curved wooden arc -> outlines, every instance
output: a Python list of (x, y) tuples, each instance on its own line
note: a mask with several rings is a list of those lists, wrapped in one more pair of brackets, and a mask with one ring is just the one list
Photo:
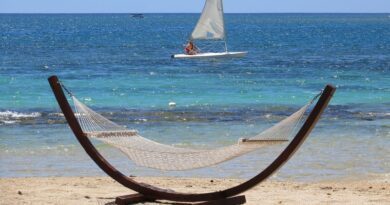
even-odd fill
[(303, 125), (290, 143), (272, 163), (257, 175), (245, 182), (237, 186), (220, 191), (196, 194), (173, 192), (170, 190), (165, 190), (148, 184), (136, 182), (119, 171), (114, 167), (102, 156), (83, 132), (64, 94), (58, 79), (56, 76), (52, 76), (48, 79), (57, 101), (71, 129), (81, 145), (94, 162), (107, 174), (120, 184), (150, 198), (185, 202), (208, 201), (222, 199), (234, 196), (243, 192), (255, 186), (265, 180), (276, 171), (295, 153), (314, 127), (323, 112), (327, 106), (335, 91), (335, 87), (331, 85), (327, 85), (319, 99)]

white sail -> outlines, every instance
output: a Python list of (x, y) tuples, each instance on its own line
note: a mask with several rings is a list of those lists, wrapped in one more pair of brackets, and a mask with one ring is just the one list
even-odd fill
[(201, 16), (197, 23), (197, 24), (192, 33), (190, 37), (191, 40), (201, 39), (220, 40), (225, 38), (225, 32), (223, 14), (223, 9), (222, 0), (206, 0)]

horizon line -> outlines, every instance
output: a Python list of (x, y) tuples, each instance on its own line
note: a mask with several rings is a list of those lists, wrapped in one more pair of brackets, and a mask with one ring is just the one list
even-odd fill
[[(0, 14), (198, 14), (202, 12), (200, 12), (0, 12)], [(225, 14), (390, 14), (390, 12), (225, 12)]]

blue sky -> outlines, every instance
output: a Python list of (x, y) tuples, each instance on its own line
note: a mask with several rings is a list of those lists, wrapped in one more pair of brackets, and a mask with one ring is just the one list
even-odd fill
[[(137, 12), (148, 13), (197, 13), (201, 11), (204, 1), (202, 0), (0, 0), (0, 13), (133, 13)], [(390, 0), (224, 0), (225, 13), (259, 13), (282, 12), (312, 12), (314, 13), (323, 12), (370, 13), (390, 13)]]

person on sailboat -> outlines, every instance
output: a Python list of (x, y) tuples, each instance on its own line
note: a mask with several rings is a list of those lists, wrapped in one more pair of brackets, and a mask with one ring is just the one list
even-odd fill
[(194, 44), (192, 41), (189, 41), (186, 46), (185, 49), (185, 53), (189, 55), (193, 55), (197, 54), (199, 50)]

